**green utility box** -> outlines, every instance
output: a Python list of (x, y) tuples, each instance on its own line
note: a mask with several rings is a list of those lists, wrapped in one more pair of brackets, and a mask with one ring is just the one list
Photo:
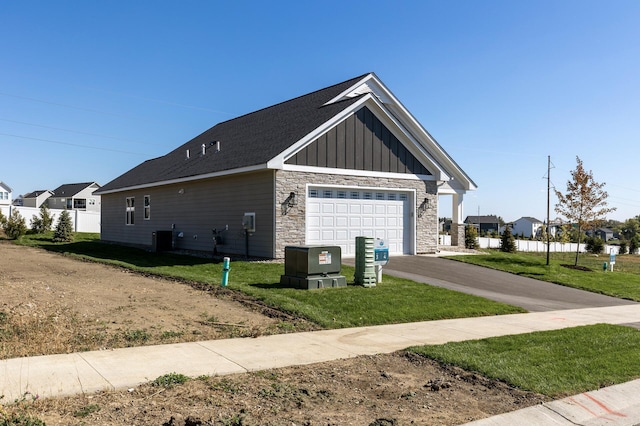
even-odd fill
[(376, 287), (375, 259), (375, 255), (374, 238), (370, 237), (360, 236), (356, 238), (355, 278), (355, 283), (367, 287)]
[(346, 287), (346, 278), (341, 275), (341, 248), (338, 246), (287, 246), (285, 249), (285, 273), (281, 277), (280, 283), (284, 286), (305, 289), (314, 289), (330, 287)]

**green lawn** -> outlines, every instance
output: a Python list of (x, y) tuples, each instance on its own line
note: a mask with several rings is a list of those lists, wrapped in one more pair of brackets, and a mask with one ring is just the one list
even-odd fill
[[(596, 325), (575, 328), (438, 345), (409, 348), (414, 352), (507, 382), (522, 389), (538, 392), (553, 397), (573, 394), (635, 379), (640, 377), (640, 356), (636, 353), (640, 343), (640, 331), (627, 327), (608, 325)], [(280, 287), (279, 280), (284, 268), (282, 263), (246, 262), (232, 259), (229, 281), (229, 289), (246, 293), (274, 307), (301, 315), (323, 327), (334, 328), (523, 312), (522, 309), (456, 292), (385, 275), (382, 282), (372, 289), (351, 285), (341, 289), (301, 290)], [(220, 285), (222, 265), (209, 259), (171, 254), (153, 254), (142, 250), (100, 243), (96, 234), (76, 234), (75, 243), (53, 244), (48, 236), (25, 236), (19, 243), (103, 263), (116, 265), (145, 273), (172, 277), (214, 286)], [(561, 267), (562, 263), (571, 263), (569, 259), (554, 258), (550, 267), (545, 266), (545, 256), (519, 253), (513, 254), (493, 252), (483, 255), (453, 257), (460, 260), (535, 278), (640, 301), (640, 275), (630, 267), (622, 272), (577, 271)], [(353, 282), (353, 268), (344, 266), (342, 271), (348, 281)], [(634, 262), (619, 256), (623, 263)]]
[[(285, 266), (281, 263), (248, 262), (232, 259), (229, 280), (229, 289), (246, 293), (276, 308), (302, 316), (325, 328), (337, 328), (421, 321), (525, 312), (523, 309), (477, 297), (408, 280), (384, 275), (383, 282), (372, 288), (350, 285), (344, 288), (312, 290), (301, 290), (282, 287), (279, 282)], [(210, 259), (172, 254), (156, 254), (133, 248), (101, 243), (97, 234), (77, 234), (73, 243), (51, 243), (49, 236), (29, 235), (22, 238), (19, 243), (98, 262), (116, 265), (141, 272), (211, 285), (220, 285), (223, 265)], [(348, 282), (353, 282), (354, 271), (353, 267), (343, 266), (342, 271)]]
[(590, 271), (582, 271), (568, 268), (562, 265), (573, 265), (575, 254), (565, 253), (553, 253), (549, 266), (546, 265), (546, 253), (528, 253), (520, 252), (512, 254), (498, 251), (491, 251), (483, 254), (475, 255), (452, 256), (450, 259), (474, 264), (541, 280), (612, 296), (636, 301), (640, 301), (640, 256), (631, 255), (617, 256), (613, 272), (604, 272), (602, 266), (605, 261), (609, 262), (609, 256), (602, 256), (596, 257), (581, 253), (579, 265), (590, 268)]
[(470, 371), (474, 371), (486, 376), (502, 380), (521, 389), (541, 393), (554, 398), (575, 394), (640, 378), (640, 357), (637, 352), (640, 345), (640, 330), (622, 326), (601, 324), (566, 329), (451, 343), (443, 345), (414, 347), (409, 350), (434, 359), (442, 363), (456, 365)]

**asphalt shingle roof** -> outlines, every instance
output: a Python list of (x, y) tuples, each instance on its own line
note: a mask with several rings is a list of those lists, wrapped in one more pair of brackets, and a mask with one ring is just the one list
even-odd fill
[[(265, 164), (334, 116), (357, 101), (359, 97), (352, 98), (326, 105), (324, 104), (352, 86), (368, 74), (365, 74), (338, 84), (277, 104), (218, 124), (163, 156), (146, 161), (101, 187), (100, 192), (116, 190), (134, 186), (149, 184), (237, 169)], [(220, 152), (215, 152), (215, 141), (220, 141)], [(201, 155), (203, 143), (206, 148), (206, 155)], [(187, 149), (190, 153), (190, 158), (186, 158)]]
[(85, 183), (64, 184), (52, 191), (55, 197), (71, 197), (75, 195), (83, 190), (96, 182), (88, 182)]

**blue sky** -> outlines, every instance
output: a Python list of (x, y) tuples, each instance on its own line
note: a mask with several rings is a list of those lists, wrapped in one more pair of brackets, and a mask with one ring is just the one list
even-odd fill
[[(12, 187), (15, 195), (68, 183), (95, 181), (103, 185), (146, 159), (161, 156), (219, 122), (373, 71), (480, 187), (465, 197), (465, 215), (496, 214), (509, 221), (524, 216), (546, 218), (547, 156), (552, 156), (551, 183), (563, 192), (578, 155), (597, 182), (605, 182), (610, 204), (618, 209), (609, 218), (623, 220), (640, 214), (640, 188), (637, 184), (640, 147), (640, 4), (637, 0), (445, 1), (156, 1), (0, 1), (0, 156), (0, 179)], [(441, 215), (450, 215), (449, 200), (443, 199)]]

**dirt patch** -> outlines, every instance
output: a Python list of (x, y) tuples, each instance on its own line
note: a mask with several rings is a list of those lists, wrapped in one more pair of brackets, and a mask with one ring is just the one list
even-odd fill
[(561, 264), (562, 267), (570, 269), (582, 271), (587, 272), (593, 272), (593, 270), (587, 267), (579, 265), (563, 264)]
[[(29, 394), (22, 403), (4, 407), (5, 412), (30, 413), (45, 421), (47, 425), (266, 425), (394, 425), (427, 424), (454, 425), (540, 403), (546, 397), (520, 391), (509, 386), (456, 368), (442, 366), (416, 355), (399, 352), (394, 354), (366, 356), (311, 365), (299, 366), (229, 376), (196, 378), (168, 388), (149, 384), (126, 390), (57, 398), (33, 400)], [(0, 270), (0, 344), (3, 358), (115, 347), (245, 336), (315, 328), (311, 323), (265, 308), (258, 302), (226, 289), (203, 290), (175, 281), (146, 277), (118, 268), (80, 261), (35, 249), (0, 242), (0, 256), (3, 266)]]

